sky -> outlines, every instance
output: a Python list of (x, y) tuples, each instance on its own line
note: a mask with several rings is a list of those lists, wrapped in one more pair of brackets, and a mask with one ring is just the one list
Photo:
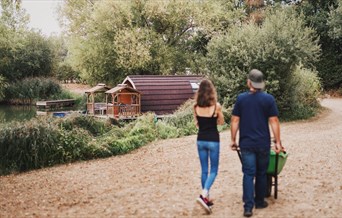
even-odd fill
[(47, 36), (48, 36), (52, 33), (58, 34), (61, 32), (61, 28), (59, 26), (57, 17), (57, 11), (58, 5), (59, 5), (64, 1), (60, 0), (22, 0), (22, 6), (30, 16), (30, 20), (29, 27), (40, 29), (43, 34)]

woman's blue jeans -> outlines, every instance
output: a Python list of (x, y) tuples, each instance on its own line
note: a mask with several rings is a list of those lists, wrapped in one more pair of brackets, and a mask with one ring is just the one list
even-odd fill
[[(217, 175), (219, 162), (220, 144), (219, 142), (208, 141), (204, 141), (198, 140), (197, 143), (199, 157), (201, 165), (201, 181), (202, 189), (205, 189), (209, 191)], [(209, 161), (210, 163), (210, 173), (209, 170)]]
[[(270, 155), (270, 148), (244, 148), (246, 149), (241, 148), (242, 163), (243, 179), (243, 194), (244, 210), (251, 210), (256, 205), (263, 205), (264, 199), (266, 195), (267, 191), (267, 177), (266, 172), (268, 167)], [(255, 179), (255, 185), (254, 182), (254, 177)]]

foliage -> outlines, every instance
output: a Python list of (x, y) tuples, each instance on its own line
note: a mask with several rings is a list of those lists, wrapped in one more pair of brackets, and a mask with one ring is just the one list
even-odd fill
[(321, 85), (320, 80), (316, 72), (309, 69), (305, 69), (302, 65), (298, 65), (294, 70), (289, 80), (289, 86), (293, 88), (289, 89), (287, 95), (294, 96), (291, 99), (292, 102), (288, 102), (291, 108), (287, 113), (281, 116), (288, 120), (302, 119), (306, 119), (315, 115), (319, 107), (319, 103), (317, 101), (321, 93), (322, 88)]
[(70, 116), (62, 119), (58, 118), (40, 118), (21, 123), (12, 122), (7, 125), (0, 125), (0, 154), (2, 158), (0, 161), (0, 175), (9, 173), (15, 171), (24, 171), (64, 163), (123, 154), (127, 153), (148, 143), (158, 139), (173, 138), (198, 133), (193, 120), (193, 100), (190, 100), (178, 109), (173, 116), (163, 120), (156, 120), (156, 115), (152, 113), (148, 113), (141, 116), (138, 119), (120, 127), (111, 125), (109, 122), (100, 120), (90, 116), (84, 116), (76, 114)]
[(328, 26), (329, 26), (329, 30), (328, 35), (329, 33), (330, 38), (335, 39), (342, 38), (342, 0), (338, 0), (338, 4), (337, 8), (330, 10), (329, 14), (329, 18), (327, 22)]
[(28, 29), (27, 25), (29, 18), (24, 9), (21, 8), (21, 1), (1, 0), (0, 29), (0, 76), (4, 77), (6, 80), (11, 82), (23, 79), (23, 78), (41, 76), (49, 76), (52, 70), (53, 54), (50, 42), (39, 33)]
[(290, 95), (283, 95), (293, 87), (288, 86), (288, 82), (294, 69), (297, 64), (302, 63), (306, 67), (313, 66), (318, 57), (320, 51), (313, 30), (304, 26), (303, 18), (295, 14), (291, 8), (284, 10), (273, 10), (268, 13), (262, 26), (251, 23), (233, 28), (228, 34), (218, 36), (211, 40), (208, 46), (207, 65), (212, 79), (217, 88), (220, 98), (227, 102), (227, 107), (230, 107), (235, 101), (237, 94), (245, 90), (247, 74), (251, 69), (256, 68), (264, 72), (267, 83), (267, 91), (276, 97), (279, 109), (283, 112), (290, 109), (288, 102), (292, 102)]
[(79, 72), (75, 71), (68, 63), (64, 62), (60, 62), (56, 67), (54, 74), (55, 77), (60, 81), (65, 82), (63, 83), (74, 82), (80, 82), (81, 80), (80, 75), (79, 77)]
[[(1, 54), (2, 60), (0, 63), (1, 75), (10, 81), (16, 81), (25, 78), (29, 77), (42, 76), (46, 76), (51, 73), (53, 56), (49, 42), (37, 33), (33, 32), (27, 32), (20, 34), (16, 34), (4, 29), (3, 33), (6, 34), (4, 37), (0, 37), (0, 49), (5, 52)], [(1, 41), (5, 44), (4, 46)]]
[(70, 131), (74, 129), (75, 128), (79, 128), (83, 129), (87, 131), (93, 136), (97, 136), (102, 135), (110, 130), (111, 128), (110, 124), (104, 122), (100, 122), (95, 119), (94, 117), (88, 116), (78, 116), (74, 115), (68, 117), (60, 122), (61, 127), (66, 130)]
[(66, 37), (62, 36), (50, 36), (48, 39), (51, 45), (51, 46), (53, 53), (53, 64), (52, 75), (57, 79), (65, 83), (72, 82), (81, 82), (80, 75), (79, 77), (79, 72), (73, 69), (71, 65), (67, 62), (66, 58), (68, 53), (67, 45), (67, 41)]
[(4, 96), (4, 91), (6, 88), (8, 84), (3, 76), (0, 75), (0, 102), (2, 101), (5, 95)]
[[(21, 123), (13, 122), (0, 127), (0, 153), (1, 157), (0, 164), (0, 174), (7, 173), (13, 171), (23, 171), (64, 163), (98, 157), (103, 157), (111, 155), (110, 151), (100, 146), (89, 143), (93, 135), (104, 131), (102, 127), (106, 126), (93, 118), (73, 117), (66, 120), (40, 118)], [(100, 128), (95, 131), (94, 128)]]
[(163, 120), (158, 120), (157, 124), (156, 122), (156, 127), (158, 131), (158, 138), (163, 139), (175, 138), (180, 137), (180, 135), (177, 127), (175, 126), (170, 125), (166, 122)]
[(165, 118), (164, 122), (172, 127), (176, 127), (178, 130), (178, 136), (184, 136), (193, 134), (197, 133), (197, 128), (195, 124), (193, 116), (194, 116), (193, 110), (194, 100), (189, 99), (186, 103), (185, 103), (171, 115), (170, 116)]
[(2, 23), (6, 25), (6, 27), (10, 29), (15, 31), (19, 31), (26, 30), (29, 19), (29, 15), (26, 12), (21, 6), (21, 0), (14, 0), (16, 1), (8, 0), (1, 0), (0, 3), (1, 14), (0, 19), (0, 23)]
[(242, 16), (234, 6), (232, 1), (208, 1), (199, 2), (195, 0), (189, 1), (176, 0), (170, 1), (139, 0), (135, 1), (83, 1), (67, 0), (60, 12), (67, 31), (70, 38), (68, 63), (71, 63), (72, 68), (81, 72), (81, 77), (91, 84), (103, 81), (114, 84), (121, 82), (123, 78), (129, 74), (184, 74), (190, 67), (193, 72), (198, 72), (201, 68), (202, 63), (200, 60), (206, 52), (206, 45), (213, 34), (219, 33), (240, 21)]
[(72, 98), (71, 94), (62, 90), (61, 86), (57, 82), (52, 79), (46, 78), (27, 78), (17, 82), (11, 83), (8, 86), (5, 90), (5, 100), (17, 104), (31, 104), (36, 101), (39, 100), (49, 99), (50, 100), (65, 98)]
[(339, 17), (340, 17), (340, 9), (337, 5), (341, 5), (341, 1), (337, 0), (309, 0), (303, 2), (298, 9), (300, 13), (304, 14), (305, 21), (307, 26), (314, 28), (319, 36), (319, 43), (322, 49), (322, 55), (320, 60), (316, 65), (316, 67), (320, 77), (322, 78), (322, 83), (325, 89), (338, 88), (342, 82), (342, 37), (338, 37), (340, 25), (341, 25)]

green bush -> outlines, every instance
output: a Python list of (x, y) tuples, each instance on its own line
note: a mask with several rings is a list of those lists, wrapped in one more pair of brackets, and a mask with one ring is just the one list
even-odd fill
[(58, 129), (51, 126), (46, 122), (40, 122), (44, 120), (33, 120), (25, 123), (11, 123), (5, 126), (0, 129), (0, 154), (1, 158), (0, 163), (0, 174), (2, 174), (11, 171), (24, 171), (30, 169), (43, 167), (58, 162), (61, 158), (57, 149), (58, 147), (60, 134)]
[(0, 102), (2, 101), (5, 95), (4, 93), (5, 89), (7, 86), (8, 85), (5, 78), (1, 75), (0, 76)]
[(75, 128), (81, 128), (87, 131), (93, 135), (94, 136), (98, 136), (103, 134), (109, 131), (112, 127), (109, 123), (99, 120), (91, 116), (79, 116), (78, 114), (69, 116), (62, 120), (60, 120), (60, 125), (66, 130), (70, 131)]
[(178, 129), (176, 128), (178, 127), (172, 126), (168, 124), (164, 121), (162, 120), (158, 120), (157, 124), (156, 122), (156, 126), (158, 137), (159, 138), (161, 139), (176, 138), (180, 136)]
[(5, 91), (5, 100), (10, 102), (14, 100), (16, 104), (17, 103), (27, 103), (31, 104), (35, 101), (45, 99), (50, 99), (50, 97), (55, 96), (55, 99), (58, 99), (58, 95), (62, 94), (62, 89), (60, 85), (52, 79), (44, 78), (27, 78), (10, 84), (9, 84)]
[(48, 100), (69, 99), (76, 99), (76, 105), (80, 105), (81, 107), (85, 107), (86, 97), (72, 93), (66, 90), (62, 89), (58, 82), (53, 79), (47, 78), (25, 78), (25, 79), (10, 84), (6, 87), (4, 91), (4, 96), (5, 94), (4, 100), (12, 103), (19, 104), (32, 104), (39, 100)]
[(141, 140), (148, 142), (155, 140), (157, 135), (156, 131), (155, 120), (155, 114), (151, 113), (148, 113), (144, 115), (139, 117), (138, 117), (137, 121), (134, 124), (133, 128), (129, 131), (128, 136), (144, 136), (142, 137), (143, 139)]
[(195, 125), (194, 118), (193, 107), (195, 103), (193, 99), (190, 99), (182, 105), (171, 115), (165, 118), (164, 119), (165, 123), (171, 126), (172, 127), (176, 127), (178, 130), (178, 136), (184, 136), (188, 135), (195, 134), (197, 133), (197, 129)]
[(67, 163), (79, 160), (85, 160), (123, 154), (127, 153), (148, 143), (157, 139), (173, 138), (198, 133), (193, 118), (193, 100), (190, 100), (182, 106), (171, 116), (164, 120), (156, 120), (156, 115), (152, 113), (148, 113), (141, 116), (136, 120), (127, 124), (122, 127), (112, 125), (106, 121), (98, 120), (93, 117), (74, 114), (62, 119), (50, 117), (42, 117), (21, 123), (13, 122), (6, 125), (0, 125), (0, 156), (2, 157), (0, 161), (0, 175), (16, 171), (23, 171), (45, 167), (63, 163)]
[(132, 150), (148, 143), (156, 139), (157, 139), (157, 134), (155, 121), (155, 114), (151, 113), (148, 113), (139, 117), (137, 120), (132, 122), (121, 128), (114, 126), (115, 130), (110, 131), (103, 136), (98, 139), (101, 146), (108, 147), (111, 151), (113, 155), (126, 153)]
[(256, 68), (260, 70), (265, 74), (266, 84), (266, 91), (274, 95), (277, 101), (280, 113), (288, 112), (289, 102), (294, 102), (293, 96), (284, 94), (288, 88), (289, 81), (296, 65), (302, 63), (305, 67), (309, 68), (318, 60), (320, 49), (313, 29), (305, 27), (303, 17), (299, 16), (289, 7), (285, 9), (280, 9), (268, 12), (263, 25), (259, 25), (252, 23), (244, 24), (233, 28), (225, 35), (220, 35), (213, 38), (208, 45), (208, 52), (206, 61), (210, 77), (216, 86), (219, 94), (220, 100), (224, 100), (230, 108), (235, 102), (237, 94), (247, 90), (246, 82), (248, 73), (251, 69)]
[(282, 115), (282, 117), (288, 120), (297, 119), (306, 119), (315, 115), (319, 106), (317, 99), (320, 97), (322, 88), (321, 85), (320, 80), (316, 72), (309, 69), (304, 68), (302, 65), (298, 65), (294, 70), (290, 78), (287, 91), (286, 89), (286, 94), (292, 96), (291, 101), (293, 102), (289, 102), (289, 107), (287, 111), (289, 111)]
[(60, 133), (58, 144), (59, 144), (58, 149), (58, 153), (60, 153), (60, 158), (59, 159), (62, 163), (66, 163), (71, 162), (77, 160), (84, 160), (86, 155), (87, 156), (88, 156), (85, 152), (84, 148), (88, 146), (87, 145), (91, 139), (91, 135), (86, 130), (79, 128), (74, 128), (70, 131), (65, 131), (63, 128), (59, 129), (59, 135)]
[[(62, 163), (66, 163), (79, 160), (91, 159), (97, 157), (104, 157), (112, 155), (107, 148), (99, 146), (95, 144), (89, 143), (92, 138), (92, 134), (87, 130), (74, 125), (71, 129), (64, 128), (69, 125), (70, 121), (66, 121), (65, 125), (63, 124), (63, 120), (51, 118), (48, 119), (40, 117), (42, 118), (33, 119), (29, 121), (20, 123), (18, 122), (14, 122), (0, 126), (0, 175), (9, 173), (15, 171), (23, 171), (40, 168)], [(76, 120), (75, 124), (79, 124)]]

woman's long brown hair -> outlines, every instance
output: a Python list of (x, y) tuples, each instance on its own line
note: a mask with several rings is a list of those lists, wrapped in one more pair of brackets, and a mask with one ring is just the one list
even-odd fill
[(216, 90), (214, 86), (210, 80), (206, 79), (205, 79), (203, 80), (202, 80), (199, 86), (199, 88), (195, 96), (196, 105), (200, 107), (208, 107), (216, 104), (217, 100), (217, 95)]

